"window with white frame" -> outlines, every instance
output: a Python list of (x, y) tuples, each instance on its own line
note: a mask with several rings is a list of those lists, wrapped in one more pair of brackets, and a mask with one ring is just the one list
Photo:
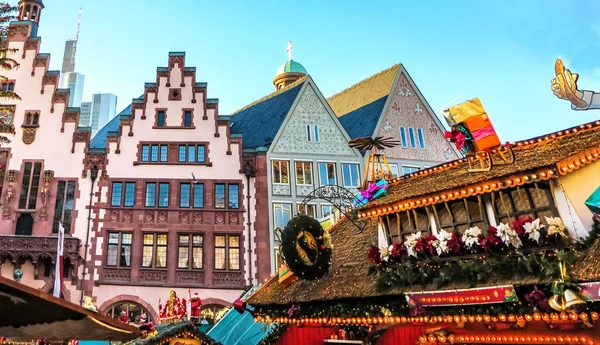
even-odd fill
[(416, 172), (420, 170), (420, 168), (419, 167), (409, 166), (404, 166), (402, 167), (403, 175), (405, 175), (410, 174)]
[(319, 169), (320, 185), (336, 185), (336, 164), (334, 163), (319, 163)]
[(413, 148), (413, 149), (417, 147), (416, 138), (414, 128), (410, 127), (409, 126), (408, 131), (410, 142), (410, 147)]
[(302, 205), (304, 204), (297, 204), (297, 208), (298, 214), (303, 214), (309, 216), (313, 218), (317, 218), (316, 205), (312, 204), (308, 204)]
[(279, 229), (283, 230), (286, 224), (291, 220), (293, 216), (292, 211), (292, 204), (288, 203), (273, 203), (274, 221), (274, 229), (281, 228)]
[(288, 166), (289, 162), (288, 161), (280, 160), (276, 160), (272, 161), (272, 182), (274, 183), (283, 184), (287, 184), (289, 183), (288, 172)]
[(312, 185), (312, 162), (295, 162), (296, 174), (296, 184), (299, 185)]
[(398, 164), (392, 163), (389, 164), (392, 174), (394, 178), (399, 176)]
[(358, 187), (360, 184), (360, 171), (359, 173), (360, 168), (359, 164), (349, 163), (342, 163), (342, 170), (344, 187)]
[(323, 205), (321, 206), (322, 216), (323, 218), (328, 217), (330, 217), (334, 212), (334, 206), (330, 205)]
[(421, 128), (417, 128), (417, 133), (418, 145), (420, 149), (425, 149), (425, 143), (423, 130)]
[(308, 142), (318, 142), (320, 137), (319, 133), (319, 129), (318, 125), (306, 125), (306, 137)]
[(400, 134), (401, 144), (403, 148), (407, 148), (408, 146), (407, 136), (406, 129), (405, 127), (401, 127), (399, 128)]

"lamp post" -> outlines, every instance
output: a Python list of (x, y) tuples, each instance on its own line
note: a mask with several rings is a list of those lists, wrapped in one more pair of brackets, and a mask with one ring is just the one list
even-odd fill
[(89, 237), (91, 228), (91, 224), (92, 216), (91, 218), (92, 210), (93, 197), (94, 187), (94, 183), (98, 176), (98, 169), (95, 164), (90, 170), (91, 185), (90, 189), (88, 209), (87, 229), (86, 236), (86, 240), (84, 248), (84, 259), (82, 276), (81, 289), (80, 305), (83, 305), (84, 299), (84, 289), (85, 279), (87, 268), (87, 260), (89, 245)]
[(251, 228), (250, 205), (250, 179), (255, 176), (255, 170), (249, 162), (246, 163), (243, 170), (245, 175), (247, 179), (247, 184), (246, 182), (247, 190), (246, 194), (247, 200), (246, 204), (247, 220), (247, 246), (248, 258), (249, 280), (249, 285), (252, 286), (253, 284), (252, 256), (252, 251)]

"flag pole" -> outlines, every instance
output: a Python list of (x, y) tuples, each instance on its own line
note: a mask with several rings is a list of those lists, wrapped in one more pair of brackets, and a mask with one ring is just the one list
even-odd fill
[(57, 244), (57, 251), (55, 268), (55, 272), (53, 294), (55, 297), (60, 298), (61, 289), (62, 285), (63, 273), (63, 250), (65, 230), (63, 226), (62, 222), (59, 222)]

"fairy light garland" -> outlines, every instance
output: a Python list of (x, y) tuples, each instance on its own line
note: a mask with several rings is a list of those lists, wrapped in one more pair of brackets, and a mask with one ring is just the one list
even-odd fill
[(484, 183), (469, 185), (454, 189), (448, 190), (443, 192), (426, 195), (419, 198), (404, 200), (373, 208), (369, 211), (358, 213), (359, 218), (364, 218), (375, 217), (401, 211), (405, 211), (424, 206), (431, 205), (470, 196), (488, 193), (502, 189), (515, 187), (544, 180), (548, 180), (557, 176), (557, 170), (545, 168), (537, 170), (535, 172), (524, 174), (516, 174), (505, 178), (489, 180)]
[[(406, 206), (406, 201), (395, 203), (381, 207), (367, 208), (370, 210), (358, 214), (359, 218), (365, 218), (388, 214), (394, 211), (403, 210), (409, 210), (417, 207), (455, 199), (458, 196), (463, 197), (480, 194), (491, 191), (490, 187), (495, 182), (489, 182), (487, 191), (477, 190), (482, 193), (464, 194), (460, 190), (457, 196), (455, 190), (449, 198), (448, 192), (435, 194), (426, 199), (425, 204), (422, 200), (414, 200), (415, 204)], [(596, 121), (530, 139), (515, 142), (509, 145), (518, 150), (540, 143), (545, 142), (566, 136), (573, 135), (600, 127), (600, 119)], [(408, 179), (425, 176), (434, 173), (445, 171), (456, 167), (463, 163), (467, 162), (468, 158), (462, 158), (413, 173), (397, 177), (389, 181), (391, 185)], [(589, 164), (595, 160), (600, 159), (600, 151), (590, 151), (585, 156), (570, 164), (561, 167), (558, 172), (562, 174), (572, 171), (586, 164)], [(485, 188), (486, 184), (469, 186), (475, 188)], [(503, 150), (504, 145), (491, 151), (493, 153)], [(531, 177), (526, 175), (522, 179)], [(444, 195), (448, 199), (441, 199)], [(508, 187), (512, 187), (508, 182)], [(433, 197), (433, 201), (428, 200)], [(422, 203), (417, 205), (417, 201)], [(553, 174), (557, 172), (553, 171)]]
[(468, 344), (474, 343), (479, 344), (491, 344), (495, 343), (508, 344), (577, 344), (594, 345), (595, 341), (585, 336), (558, 336), (536, 335), (517, 335), (513, 336), (505, 335), (501, 336), (479, 335), (460, 335), (436, 336), (432, 335), (426, 336), (424, 335), (419, 337), (419, 343), (430, 343), (435, 342), (457, 344), (457, 343)]
[(301, 318), (296, 318), (280, 317), (272, 318), (269, 316), (256, 316), (254, 321), (264, 323), (308, 324), (329, 325), (342, 325), (346, 324), (353, 325), (401, 324), (428, 323), (432, 324), (439, 323), (512, 323), (520, 321), (577, 321), (598, 320), (599, 316), (598, 312), (582, 313), (564, 313), (537, 313), (521, 315), (510, 314), (490, 315), (459, 315), (437, 316), (424, 316), (414, 317), (400, 316), (378, 317), (335, 317), (311, 318), (307, 317)]

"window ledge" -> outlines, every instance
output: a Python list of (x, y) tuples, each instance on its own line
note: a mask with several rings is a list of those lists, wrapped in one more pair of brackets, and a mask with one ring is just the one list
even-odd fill
[(151, 128), (156, 129), (196, 129), (196, 126), (189, 126), (191, 127), (183, 126), (154, 126)]
[[(177, 212), (181, 211), (202, 212), (245, 212), (245, 210), (241, 208), (196, 208), (166, 207), (145, 206), (139, 207), (134, 207), (112, 206), (107, 206), (106, 209), (111, 210), (122, 210), (145, 211), (168, 211)], [(20, 212), (33, 214), (32, 210), (22, 210)], [(19, 212), (19, 210), (16, 211)]]
[(144, 267), (140, 267), (140, 270), (143, 271), (168, 271), (168, 268), (160, 268)]
[(103, 265), (102, 268), (105, 269), (114, 269), (127, 270), (131, 270), (131, 267), (121, 267), (115, 266)]
[(186, 165), (199, 166), (203, 166), (212, 167), (212, 162), (204, 162), (200, 163), (196, 162), (141, 162), (137, 161), (132, 163), (134, 166), (145, 165)]
[(39, 128), (39, 124), (35, 125), (28, 125), (24, 124), (20, 126), (23, 128)]

